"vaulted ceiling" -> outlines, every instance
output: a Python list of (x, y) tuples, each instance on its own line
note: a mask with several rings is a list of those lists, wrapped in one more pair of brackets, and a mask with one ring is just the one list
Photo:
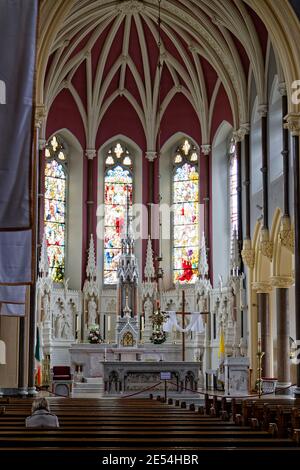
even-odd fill
[[(109, 133), (104, 128), (118, 124), (130, 133), (134, 126), (144, 137), (144, 144), (147, 150), (155, 150), (158, 130), (161, 125), (163, 141), (172, 132), (194, 128), (194, 137), (204, 143), (210, 143), (220, 121), (227, 119), (236, 129), (249, 122), (248, 88), (250, 79), (254, 80), (260, 105), (267, 102), (265, 84), (265, 67), (268, 36), (265, 26), (253, 10), (242, 0), (129, 0), (125, 1), (101, 0), (66, 0), (67, 7), (52, 43), (45, 72), (44, 101), (49, 113), (48, 134), (65, 118), (74, 121), (76, 112), (78, 116), (76, 128), (80, 127), (81, 138), (87, 148), (96, 148)], [(43, 15), (52, 15), (49, 6), (45, 4)], [(163, 130), (166, 122), (170, 130)], [(161, 22), (159, 28), (159, 7)]]

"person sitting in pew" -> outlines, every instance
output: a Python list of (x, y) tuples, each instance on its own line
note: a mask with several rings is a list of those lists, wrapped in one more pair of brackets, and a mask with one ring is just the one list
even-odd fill
[(31, 416), (27, 417), (25, 422), (26, 427), (31, 428), (59, 428), (59, 423), (58, 419), (56, 415), (50, 412), (50, 407), (49, 403), (47, 399), (43, 397), (37, 399), (32, 403)]

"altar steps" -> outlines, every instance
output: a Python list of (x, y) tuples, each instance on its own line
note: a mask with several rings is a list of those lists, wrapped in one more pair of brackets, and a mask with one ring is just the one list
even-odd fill
[(86, 378), (84, 382), (75, 382), (73, 386), (72, 393), (72, 398), (102, 398), (104, 391), (104, 384), (102, 378)]

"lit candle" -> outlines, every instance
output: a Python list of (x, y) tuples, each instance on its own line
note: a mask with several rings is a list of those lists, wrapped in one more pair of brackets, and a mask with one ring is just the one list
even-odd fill
[(144, 318), (142, 315), (141, 320), (141, 331), (144, 331)]
[(109, 333), (111, 329), (111, 320), (110, 315), (108, 315), (107, 320), (107, 329)]
[(258, 340), (261, 341), (261, 322), (258, 322), (257, 326), (258, 336)]

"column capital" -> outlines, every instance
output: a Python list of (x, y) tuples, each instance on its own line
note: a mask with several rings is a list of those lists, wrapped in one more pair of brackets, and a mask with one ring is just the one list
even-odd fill
[(292, 276), (282, 275), (280, 276), (272, 276), (270, 279), (270, 281), (272, 286), (278, 288), (287, 288), (291, 287), (294, 283), (294, 280)]
[(280, 82), (278, 85), (278, 92), (279, 92), (281, 96), (285, 96), (287, 95), (287, 91), (286, 84), (285, 82)]
[(243, 141), (245, 137), (246, 134), (249, 134), (250, 130), (250, 124), (248, 123), (244, 123), (243, 125), (242, 123), (238, 130), (235, 130), (233, 133), (233, 137), (235, 141), (236, 142)]
[(43, 122), (46, 118), (47, 114), (47, 109), (45, 105), (43, 104), (36, 104), (35, 109), (35, 126), (36, 128), (40, 128), (42, 126)]
[(267, 257), (270, 261), (272, 261), (273, 255), (273, 242), (274, 241), (270, 240), (268, 228), (264, 227), (261, 228), (260, 237), (260, 250), (262, 254), (263, 255)]
[(294, 239), (294, 230), (292, 229), (290, 217), (287, 215), (283, 215), (281, 219), (281, 224), (280, 228), (279, 237), (281, 244), (288, 249), (292, 253), (294, 253), (295, 240)]
[(284, 128), (289, 130), (293, 136), (299, 136), (300, 134), (300, 113), (288, 113), (284, 118), (284, 120), (287, 122), (284, 124)]
[(201, 151), (204, 155), (208, 155), (211, 151), (211, 144), (202, 144), (201, 147)]
[(154, 150), (149, 150), (147, 151), (146, 151), (145, 155), (146, 159), (150, 162), (153, 162), (158, 156), (156, 151)]
[(273, 288), (270, 282), (258, 281), (260, 282), (252, 282), (252, 289), (256, 291), (258, 293), (270, 293), (273, 289)]
[(90, 148), (85, 150), (85, 154), (88, 159), (89, 160), (93, 160), (96, 156), (96, 151), (97, 150), (93, 149)]
[(268, 105), (266, 104), (260, 104), (258, 107), (257, 111), (259, 116), (262, 118), (262, 117), (266, 117), (267, 115), (268, 109)]
[(243, 244), (243, 248), (241, 252), (241, 255), (244, 263), (249, 269), (253, 269), (254, 268), (255, 260), (255, 250), (252, 248), (251, 239), (244, 239)]
[(46, 146), (46, 139), (42, 138), (39, 138), (38, 143), (39, 150), (44, 150)]

